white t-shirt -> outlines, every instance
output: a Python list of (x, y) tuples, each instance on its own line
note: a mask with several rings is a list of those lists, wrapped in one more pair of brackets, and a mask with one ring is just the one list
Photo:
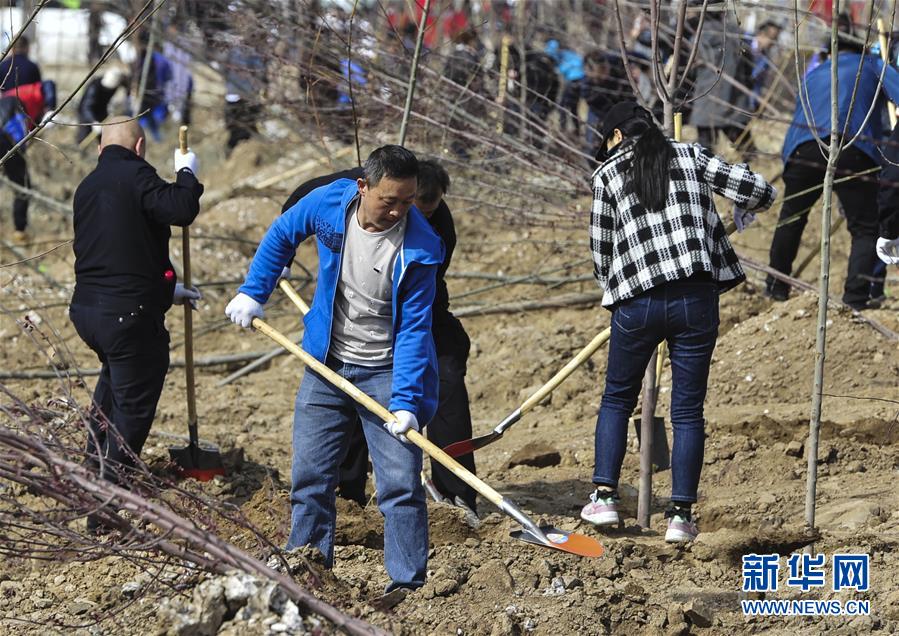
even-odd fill
[(357, 219), (358, 204), (348, 220), (339, 280), (335, 298), (330, 353), (343, 362), (370, 367), (391, 364), (393, 357), (393, 310), (392, 306), (393, 274), (396, 258), (402, 248), (406, 225), (405, 218), (388, 230), (372, 233), (363, 229)]

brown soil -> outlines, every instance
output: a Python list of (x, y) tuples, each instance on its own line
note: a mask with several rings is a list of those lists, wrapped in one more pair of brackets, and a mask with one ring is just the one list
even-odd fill
[[(664, 544), (662, 511), (670, 485), (670, 470), (655, 474), (652, 529), (640, 532), (634, 524), (638, 455), (630, 451), (623, 468), (625, 527), (601, 533), (577, 519), (588, 496), (593, 462), (593, 430), (606, 362), (602, 351), (503, 438), (477, 454), (479, 476), (540, 520), (600, 538), (607, 551), (601, 559), (585, 559), (511, 540), (514, 524), (481, 501), (482, 525), (471, 529), (457, 509), (431, 504), (430, 536), (433, 545), (428, 584), (390, 611), (377, 611), (372, 604), (388, 581), (382, 567), (382, 523), (377, 509), (340, 502), (336, 567), (316, 593), (340, 608), (399, 634), (755, 633), (856, 633), (899, 630), (899, 494), (892, 481), (899, 476), (897, 418), (899, 352), (896, 345), (842, 310), (830, 309), (818, 489), (818, 552), (870, 552), (872, 564), (871, 617), (826, 619), (744, 618), (740, 611), (740, 555), (756, 551), (788, 553), (810, 541), (803, 528), (806, 460), (795, 444), (806, 441), (814, 356), (816, 297), (803, 294), (776, 306), (761, 296), (758, 277), (750, 273), (750, 282), (721, 298), (722, 329), (709, 383), (707, 444), (697, 516), (702, 533), (695, 546), (682, 548)], [(215, 385), (231, 368), (202, 368), (197, 375), (201, 437), (243, 457), (228, 478), (195, 487), (234, 504), (278, 546), (287, 535), (292, 404), (302, 370), (297, 360), (283, 355), (260, 371), (221, 389)], [(486, 433), (608, 323), (609, 313), (595, 306), (465, 318), (473, 343), (468, 378), (476, 434)], [(0, 631), (42, 634), (41, 622), (54, 620), (75, 623), (99, 606), (140, 617), (144, 633), (164, 633), (171, 627), (164, 614), (128, 601), (121, 588), (136, 572), (125, 560), (108, 558), (98, 562), (65, 564), (7, 560), (0, 569)], [(482, 214), (457, 214), (458, 245), (452, 271), (523, 275), (580, 262), (569, 274), (589, 274), (585, 211), (566, 228), (516, 229)], [(278, 189), (228, 198), (203, 212), (192, 230), (195, 277), (202, 282), (241, 279), (262, 233), (299, 177)], [(57, 328), (68, 349), (58, 352), (82, 369), (98, 365), (66, 319), (67, 290), (51, 290), (39, 274), (22, 266), (0, 270), (0, 336), (4, 337), (0, 369), (46, 369), (45, 359), (14, 323), (36, 305), (57, 304), (37, 312), (43, 325)], [(221, 152), (223, 135), (217, 122), (201, 126), (196, 140), (208, 193), (225, 193), (258, 172), (262, 177), (321, 154), (296, 141), (269, 146), (250, 141), (225, 162)], [(263, 337), (226, 324), (222, 312), (237, 285), (208, 287), (195, 322), (197, 356), (267, 349), (274, 345)], [(150, 463), (164, 461), (173, 436), (185, 435), (183, 373), (170, 372), (144, 458)], [(74, 156), (68, 165), (50, 147), (34, 146), (35, 183), (55, 197), (65, 198), (93, 164), (92, 158)], [(508, 286), (455, 301), (455, 308), (595, 290), (593, 282), (575, 282), (553, 291), (537, 285)], [(21, 250), (32, 256), (71, 236), (69, 221), (35, 206), (32, 226), (37, 243)], [(534, 441), (558, 450), (559, 464), (552, 467), (508, 466), (512, 452)], [(745, 254), (764, 260), (775, 217), (773, 212), (734, 241)], [(62, 285), (72, 284), (72, 250), (66, 246), (34, 262)], [(266, 310), (273, 325), (293, 336), (299, 331), (296, 313), (277, 291)], [(45, 402), (59, 392), (53, 381), (14, 381), (6, 385), (26, 401)], [(845, 268), (848, 240), (844, 229), (836, 238), (832, 291), (838, 294)], [(169, 312), (174, 358), (183, 357), (181, 312)], [(894, 330), (899, 326), (894, 302), (870, 315)], [(473, 290), (490, 282), (452, 278), (451, 295)], [(252, 551), (254, 541), (224, 526), (221, 535)], [(149, 156), (156, 166), (168, 166), (169, 147), (154, 146)], [(659, 413), (667, 410), (671, 374), (666, 365)], [(303, 246), (298, 259), (314, 272), (314, 248)], [(816, 230), (809, 226), (802, 254), (816, 243)], [(589, 210), (588, 199), (569, 200), (569, 209)], [(755, 166), (770, 176), (780, 168), (772, 161)], [(172, 260), (180, 261), (180, 241), (172, 240)], [(67, 177), (51, 184), (48, 175), (57, 170)], [(812, 282), (818, 269), (815, 261), (804, 276)], [(852, 596), (809, 593), (802, 598)], [(86, 403), (90, 392), (81, 389), (75, 396)]]

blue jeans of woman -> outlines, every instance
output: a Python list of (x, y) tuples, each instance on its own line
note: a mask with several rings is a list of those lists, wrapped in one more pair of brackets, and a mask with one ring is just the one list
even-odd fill
[(693, 278), (657, 287), (635, 298), (622, 301), (613, 311), (605, 388), (596, 424), (594, 484), (617, 487), (626, 447), (628, 423), (637, 402), (644, 373), (653, 351), (663, 340), (667, 340), (672, 370), (671, 419), (673, 434), (672, 465), (672, 502), (695, 503), (703, 459), (704, 441), (704, 406), (711, 358), (716, 342), (719, 324), (717, 287), (714, 282)]
[[(384, 538), (384, 563), (392, 584), (387, 588), (406, 587), (417, 588), (425, 583), (428, 549), (428, 529), (426, 499), (420, 476), (422, 468), (422, 451), (416, 446), (400, 442), (385, 429), (381, 420), (312, 370), (306, 370), (297, 395), (294, 418), (291, 504), (291, 530), (287, 545), (291, 549), (309, 544), (318, 548), (324, 556), (328, 568), (333, 564), (336, 515), (336, 489), (340, 464), (346, 456), (352, 432), (360, 419), (374, 468), (379, 508), (385, 519)], [(384, 406), (390, 403), (392, 385), (392, 367), (363, 367), (328, 358), (328, 366)]]

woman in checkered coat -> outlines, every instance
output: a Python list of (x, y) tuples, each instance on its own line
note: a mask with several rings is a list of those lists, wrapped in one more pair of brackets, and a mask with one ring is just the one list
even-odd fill
[(690, 508), (696, 500), (704, 447), (703, 408), (710, 364), (718, 333), (718, 296), (746, 279), (714, 204), (713, 193), (732, 199), (738, 230), (753, 220), (755, 211), (767, 209), (775, 200), (775, 189), (745, 164), (731, 165), (698, 144), (685, 144), (666, 139), (647, 111), (632, 101), (615, 105), (604, 118), (599, 157), (603, 162), (594, 175), (594, 199), (590, 232), (596, 280), (605, 291), (602, 304), (613, 312), (605, 388), (596, 426), (594, 492), (580, 517), (599, 526), (619, 524), (617, 486), (626, 447), (628, 421), (635, 407), (646, 365), (660, 341), (667, 340), (672, 370), (671, 418), (673, 431), (672, 486), (666, 542), (692, 541), (698, 533)]

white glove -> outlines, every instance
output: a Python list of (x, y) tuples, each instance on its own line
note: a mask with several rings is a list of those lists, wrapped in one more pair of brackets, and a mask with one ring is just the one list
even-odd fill
[(289, 266), (285, 266), (282, 270), (282, 271), (279, 277), (279, 280), (283, 279), (286, 280), (290, 279), (291, 273), (290, 267)]
[(396, 420), (385, 423), (384, 425), (388, 432), (400, 441), (409, 444), (409, 441), (404, 434), (410, 430), (420, 431), (416, 416), (411, 412), (404, 410), (399, 410), (394, 413)]
[(752, 224), (756, 220), (756, 216), (755, 212), (751, 212), (744, 209), (735, 204), (733, 205), (733, 218), (738, 232), (741, 232)]
[(198, 308), (197, 301), (203, 297), (198, 288), (194, 286), (186, 287), (181, 283), (176, 283), (173, 295), (173, 304), (185, 304), (190, 303), (194, 310)]
[(899, 239), (889, 240), (885, 238), (878, 238), (876, 245), (876, 252), (881, 261), (887, 264), (895, 264), (899, 263)]
[(188, 148), (188, 152), (182, 154), (179, 148), (174, 150), (174, 171), (176, 175), (181, 169), (187, 168), (197, 177), (199, 177), (199, 164), (197, 156)]
[(225, 310), (226, 316), (234, 323), (244, 328), (251, 328), (253, 318), (264, 318), (263, 305), (247, 295), (239, 292), (229, 303)]

